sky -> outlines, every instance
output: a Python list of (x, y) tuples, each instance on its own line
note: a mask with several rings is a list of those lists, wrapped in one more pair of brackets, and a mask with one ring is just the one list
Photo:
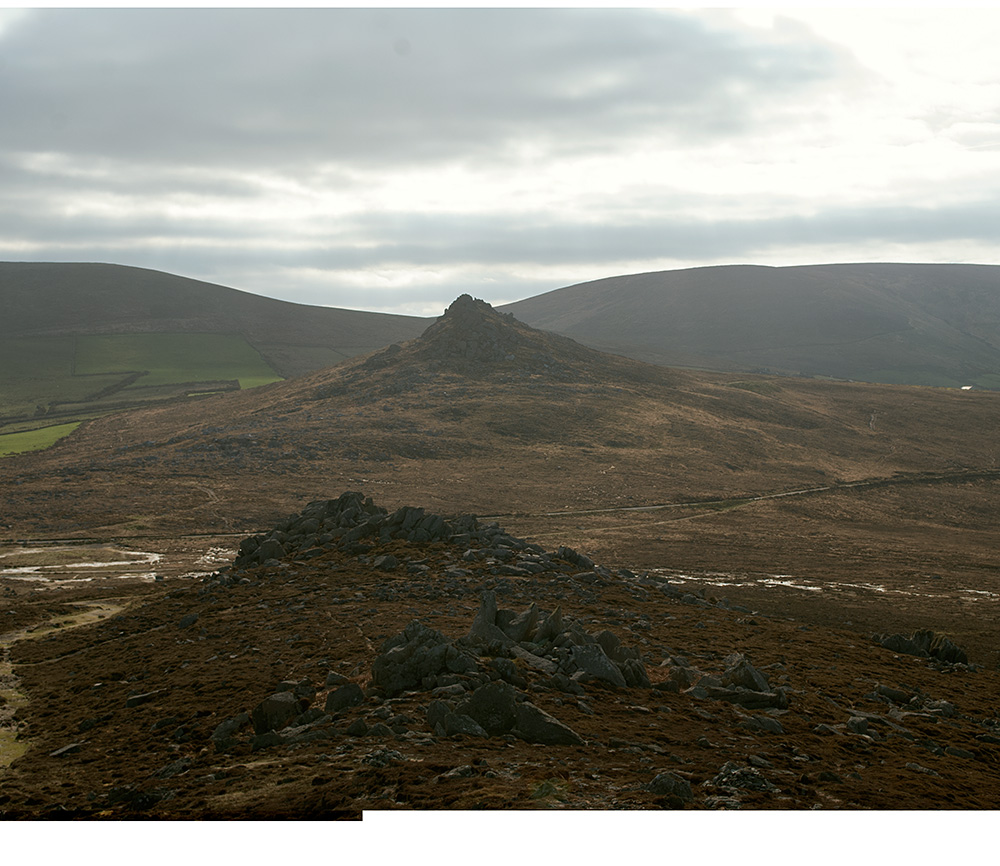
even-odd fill
[(499, 304), (605, 276), (736, 262), (775, 265), (869, 261), (1000, 263), (1000, 67), (996, 55), (1000, 7), (882, 7), (565, 8), (0, 8), (0, 261), (101, 261), (152, 268), (295, 302), (426, 316), (437, 315), (461, 292)]

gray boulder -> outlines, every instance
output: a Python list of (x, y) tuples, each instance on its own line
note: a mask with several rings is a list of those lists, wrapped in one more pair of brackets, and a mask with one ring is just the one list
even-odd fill
[(341, 710), (361, 704), (364, 699), (364, 692), (358, 684), (352, 682), (342, 686), (329, 693), (324, 707), (325, 713), (335, 713)]
[(527, 667), (550, 676), (555, 674), (558, 670), (558, 666), (555, 662), (537, 655), (519, 646), (515, 646), (511, 648), (512, 655), (523, 662)]
[(645, 787), (653, 794), (659, 796), (671, 796), (676, 797), (685, 802), (693, 801), (693, 793), (689, 782), (673, 773), (669, 772), (661, 772)]
[(496, 597), (494, 591), (486, 590), (481, 595), (481, 604), (466, 639), (472, 646), (482, 646), (497, 643), (503, 646), (508, 646), (512, 641), (496, 624), (498, 611)]
[(457, 648), (451, 640), (439, 632), (416, 621), (407, 626), (402, 633), (384, 642), (372, 666), (372, 684), (383, 690), (388, 697), (394, 697), (405, 691), (434, 686), (438, 674), (474, 672), (477, 668), (475, 660)]
[(526, 742), (550, 745), (583, 745), (584, 741), (576, 732), (532, 703), (525, 701), (516, 705), (516, 719), (513, 734)]
[(475, 720), (468, 716), (463, 714), (450, 712), (444, 717), (443, 727), (446, 735), (463, 734), (463, 735), (487, 738), (489, 735)]
[(740, 653), (733, 653), (725, 659), (726, 668), (721, 678), (723, 685), (739, 687), (752, 691), (767, 692), (771, 690), (766, 677), (762, 674)]
[(608, 657), (599, 644), (585, 646), (573, 646), (570, 658), (578, 670), (584, 672), (588, 677), (609, 683), (620, 688), (625, 688), (627, 684), (622, 672)]
[(466, 715), (473, 719), (491, 736), (507, 733), (514, 727), (517, 716), (517, 704), (515, 688), (505, 682), (492, 682), (476, 689), (467, 700), (458, 707), (458, 712)]
[(533, 602), (529, 609), (514, 618), (508, 623), (504, 627), (505, 634), (512, 640), (519, 643), (520, 641), (525, 640), (537, 629), (539, 614), (538, 606)]
[(291, 692), (287, 691), (273, 694), (257, 705), (251, 713), (251, 717), (255, 731), (258, 735), (273, 731), (279, 730), (300, 714), (303, 709), (300, 700)]

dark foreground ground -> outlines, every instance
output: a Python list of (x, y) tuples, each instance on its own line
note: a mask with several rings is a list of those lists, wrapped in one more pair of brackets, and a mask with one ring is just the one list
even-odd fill
[[(596, 571), (560, 560), (532, 576), (503, 574), (499, 559), (465, 560), (462, 548), (439, 542), (417, 544), (393, 540), (360, 554), (337, 549), (214, 578), (98, 581), (46, 592), (4, 580), (5, 684), (7, 759), (17, 753), (0, 781), (0, 818), (228, 819), (259, 818), (352, 819), (369, 810), (465, 810), (994, 809), (1000, 789), (1000, 674), (986, 665), (944, 665), (878, 647), (859, 629), (829, 627), (740, 600), (700, 583), (668, 583), (660, 576)], [(498, 647), (471, 650), (479, 668), (394, 695), (372, 685), (372, 668), (383, 644), (416, 620), (454, 640), (469, 634), (485, 591), (493, 591), (500, 608), (523, 614), (534, 602), (544, 616), (559, 608), (565, 621), (592, 635), (607, 630), (639, 655), (651, 684), (620, 687), (597, 680), (569, 684)], [(532, 743), (510, 730), (486, 737), (447, 730), (437, 712), (457, 710), (476, 688), (506, 678), (517, 695), (577, 735), (579, 743)], [(732, 667), (734, 652), (742, 655), (788, 705), (744, 705), (704, 694)], [(273, 694), (298, 688), (300, 717), (267, 736), (240, 720)], [(354, 683), (361, 689), (359, 702), (327, 711), (328, 696)], [(375, 567), (375, 557), (388, 553), (399, 562), (390, 572)]]

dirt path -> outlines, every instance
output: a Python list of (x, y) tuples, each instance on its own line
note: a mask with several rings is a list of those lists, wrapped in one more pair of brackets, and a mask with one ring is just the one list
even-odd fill
[(40, 638), (57, 631), (66, 631), (84, 626), (116, 614), (125, 609), (126, 605), (118, 603), (119, 599), (105, 599), (83, 602), (69, 602), (69, 606), (80, 609), (77, 613), (59, 615), (25, 628), (0, 635), (0, 773), (28, 749), (28, 741), (17, 737), (18, 731), (17, 712), (28, 703), (29, 697), (20, 690), (20, 681), (13, 671), (10, 648), (19, 641)]

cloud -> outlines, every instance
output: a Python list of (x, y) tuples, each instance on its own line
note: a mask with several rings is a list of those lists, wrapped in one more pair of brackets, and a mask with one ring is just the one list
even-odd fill
[[(852, 259), (903, 251), (914, 261), (949, 250), (989, 250), (999, 202), (1000, 151), (992, 148), (998, 117), (978, 61), (964, 64), (962, 97), (951, 100), (942, 60), (920, 66), (931, 103), (906, 91), (904, 49), (880, 53), (878, 34), (865, 32), (857, 53), (847, 47), (856, 20), (820, 15), (810, 27), (785, 15), (738, 17), (728, 12), (631, 9), (403, 9), (33, 9), (0, 18), (0, 258), (115, 262), (152, 267), (292, 300), (425, 313), (466, 290), (499, 302), (614, 273), (729, 261), (801, 261), (810, 254)], [(975, 58), (993, 58), (980, 38)]]
[(759, 121), (761, 112), (785, 94), (834, 75), (843, 59), (823, 43), (791, 41), (708, 24), (692, 16), (641, 10), (379, 9), (62, 9), (34, 11), (4, 39), (6, 148), (34, 152), (50, 151), (147, 163), (254, 164), (290, 165), (299, 160), (360, 163), (495, 158), (526, 140), (552, 154), (612, 146), (624, 135), (668, 136), (686, 140), (733, 135)]

